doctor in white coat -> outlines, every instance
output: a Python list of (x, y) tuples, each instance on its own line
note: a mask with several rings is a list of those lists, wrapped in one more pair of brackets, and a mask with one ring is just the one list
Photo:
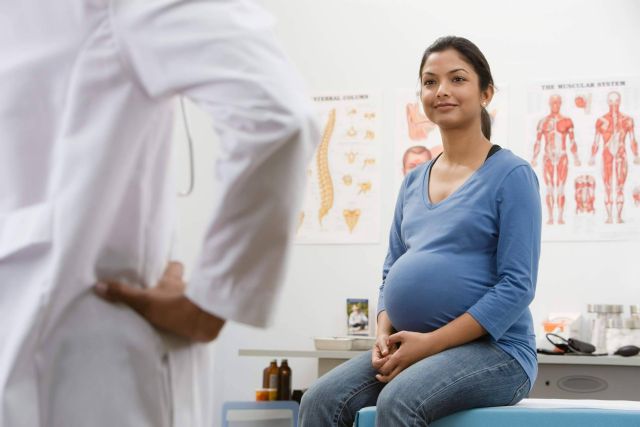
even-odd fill
[[(212, 426), (212, 421), (196, 385), (213, 381), (209, 372), (193, 368), (198, 346), (190, 342), (213, 340), (226, 319), (259, 326), (267, 324), (270, 304), (277, 294), (307, 164), (319, 135), (303, 84), (274, 39), (271, 16), (247, 0), (22, 0), (0, 2), (0, 427), (179, 426)], [(209, 113), (220, 138), (220, 156), (215, 166), (217, 201), (194, 273), (184, 292), (180, 264), (169, 264), (175, 192), (169, 166), (175, 96), (185, 95)], [(98, 296), (130, 304), (112, 303)]]

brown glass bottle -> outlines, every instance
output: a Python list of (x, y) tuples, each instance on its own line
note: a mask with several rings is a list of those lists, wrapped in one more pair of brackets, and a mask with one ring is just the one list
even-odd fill
[(280, 366), (278, 370), (279, 374), (278, 393), (278, 400), (291, 400), (291, 389), (292, 371), (288, 364), (287, 359), (283, 359)]
[(270, 374), (273, 372), (277, 376), (278, 369), (277, 364), (277, 360), (275, 359), (270, 362), (270, 365), (266, 367), (263, 371), (263, 378), (262, 387), (266, 389), (271, 388), (270, 385)]

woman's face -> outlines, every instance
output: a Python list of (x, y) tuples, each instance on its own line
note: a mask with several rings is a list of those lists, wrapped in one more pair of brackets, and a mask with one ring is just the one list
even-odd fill
[(483, 102), (489, 102), (491, 94), (489, 90), (482, 92), (479, 85), (479, 78), (471, 65), (466, 62), (456, 50), (449, 49), (444, 51), (431, 53), (427, 59), (421, 71), (421, 100), (427, 117), (442, 129), (458, 129), (468, 127), (480, 122), (481, 111)]

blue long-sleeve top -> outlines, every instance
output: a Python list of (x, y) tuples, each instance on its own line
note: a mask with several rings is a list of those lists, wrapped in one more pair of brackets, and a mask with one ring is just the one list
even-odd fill
[(380, 287), (378, 314), (385, 309), (395, 330), (426, 332), (438, 329), (467, 312), (485, 329), (496, 344), (519, 362), (533, 384), (537, 374), (537, 361), (532, 317), (528, 307), (535, 293), (540, 248), (541, 226), (541, 210), (538, 181), (529, 163), (503, 148), (487, 159), (462, 186), (441, 202), (431, 203), (427, 191), (432, 161), (413, 170), (405, 178), (399, 194), (389, 240), (389, 248), (383, 270), (383, 282)]

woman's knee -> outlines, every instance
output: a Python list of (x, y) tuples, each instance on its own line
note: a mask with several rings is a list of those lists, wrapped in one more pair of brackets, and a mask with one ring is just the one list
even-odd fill
[(302, 427), (319, 426), (348, 426), (352, 425), (357, 408), (351, 407), (347, 389), (342, 385), (334, 381), (316, 381), (304, 394), (301, 401), (299, 419)]
[(311, 385), (309, 389), (307, 389), (303, 395), (300, 405), (300, 410), (301, 412), (321, 403), (325, 406), (331, 399), (332, 393), (330, 384), (325, 383), (317, 381)]
[(303, 395), (300, 403), (299, 414), (299, 422), (302, 427), (307, 427), (320, 426), (322, 422), (326, 421), (328, 415), (327, 406), (331, 404), (322, 399), (328, 394), (316, 383), (311, 386)]
[(379, 413), (385, 414), (392, 417), (391, 419), (399, 418), (406, 419), (416, 416), (417, 407), (420, 403), (416, 398), (417, 396), (411, 391), (411, 387), (402, 384), (392, 381), (384, 387), (379, 395), (376, 404), (378, 414)]
[(333, 372), (330, 372), (314, 382), (304, 394), (301, 401), (300, 408), (301, 414), (303, 411), (312, 412), (316, 412), (320, 411), (324, 412), (333, 411), (340, 403), (346, 390), (340, 377)]

